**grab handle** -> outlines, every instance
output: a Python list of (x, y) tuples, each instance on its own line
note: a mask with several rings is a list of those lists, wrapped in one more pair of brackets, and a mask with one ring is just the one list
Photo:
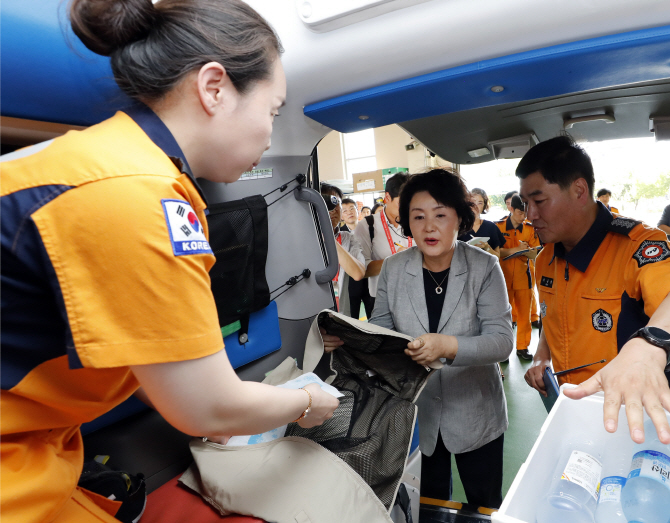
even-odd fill
[(317, 283), (326, 283), (334, 279), (339, 269), (339, 265), (334, 235), (329, 233), (332, 229), (330, 218), (326, 205), (321, 195), (313, 189), (306, 188), (301, 186), (297, 188), (294, 193), (297, 200), (311, 203), (315, 208), (320, 227), (323, 233), (327, 258), (327, 266), (322, 270), (316, 273), (315, 276)]

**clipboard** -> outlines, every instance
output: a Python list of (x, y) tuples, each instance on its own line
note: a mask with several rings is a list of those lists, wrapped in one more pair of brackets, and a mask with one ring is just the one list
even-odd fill
[(483, 243), (487, 242), (490, 238), (491, 237), (474, 237), (472, 238), (466, 242), (467, 244), (475, 246), (481, 243)]
[(547, 397), (540, 395), (544, 405), (548, 414), (559, 397), (560, 391), (557, 381), (550, 367), (546, 367), (543, 374), (543, 380), (547, 394)]
[(523, 255), (524, 254), (534, 250), (539, 250), (543, 247), (540, 246), (538, 247), (534, 247), (520, 251), (517, 252), (502, 258), (502, 262), (503, 261), (515, 258)]

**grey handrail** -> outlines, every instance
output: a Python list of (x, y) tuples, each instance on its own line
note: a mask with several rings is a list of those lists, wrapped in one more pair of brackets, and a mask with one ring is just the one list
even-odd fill
[(325, 202), (320, 194), (312, 189), (306, 188), (301, 186), (294, 191), (295, 198), (300, 201), (304, 201), (312, 204), (316, 211), (316, 215), (323, 233), (327, 257), (327, 264), (325, 268), (315, 274), (316, 283), (326, 283), (334, 279), (338, 271), (339, 265), (334, 235), (332, 233), (332, 226)]

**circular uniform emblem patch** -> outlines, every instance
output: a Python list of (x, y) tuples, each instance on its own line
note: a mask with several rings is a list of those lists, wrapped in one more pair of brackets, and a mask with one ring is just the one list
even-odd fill
[(670, 257), (670, 249), (667, 243), (668, 242), (644, 240), (633, 256), (634, 259), (638, 262), (638, 266), (641, 267), (647, 264), (661, 261)]
[(547, 306), (545, 302), (543, 300), (540, 305), (540, 310), (541, 318), (543, 318), (546, 316), (547, 310)]
[(612, 315), (602, 309), (598, 309), (592, 316), (592, 324), (595, 329), (601, 332), (607, 332), (611, 330), (613, 326), (613, 322)]

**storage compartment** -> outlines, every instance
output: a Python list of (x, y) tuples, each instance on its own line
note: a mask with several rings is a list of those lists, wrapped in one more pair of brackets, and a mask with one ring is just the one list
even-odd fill
[[(613, 434), (608, 433), (603, 426), (603, 415), (604, 393), (598, 393), (580, 400), (571, 400), (562, 393), (567, 388), (575, 388), (575, 385), (566, 384), (561, 387), (561, 394), (546, 420), (534, 445), (526, 461), (519, 470), (498, 512), (493, 512), (492, 521), (498, 523), (535, 523), (538, 503), (549, 489), (552, 475), (563, 449), (573, 442), (584, 440), (594, 441), (603, 448), (603, 453), (616, 452), (627, 452), (632, 457), (633, 443), (630, 437), (625, 408), (621, 406), (617, 432)], [(645, 421), (649, 418), (645, 415)]]

